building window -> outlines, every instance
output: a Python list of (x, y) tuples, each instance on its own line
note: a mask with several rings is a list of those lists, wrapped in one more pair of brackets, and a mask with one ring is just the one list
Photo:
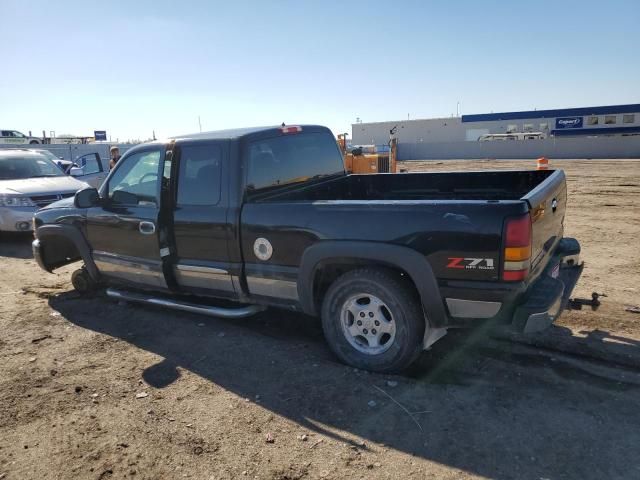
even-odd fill
[(607, 124), (616, 124), (616, 116), (614, 115), (607, 115), (606, 117), (605, 115), (604, 123)]
[(507, 126), (507, 133), (514, 133), (518, 131), (518, 126), (515, 124), (511, 124)]
[(526, 123), (524, 124), (523, 125), (523, 132), (532, 132), (534, 129), (534, 125), (531, 123)]
[(633, 114), (625, 114), (623, 117), (623, 123), (628, 124), (634, 123), (635, 121), (635, 115)]
[(590, 125), (598, 125), (598, 117), (596, 116), (591, 116), (587, 118), (587, 124)]
[(539, 124), (540, 130), (541, 131), (547, 131), (549, 127), (548, 128), (548, 123), (544, 122)]

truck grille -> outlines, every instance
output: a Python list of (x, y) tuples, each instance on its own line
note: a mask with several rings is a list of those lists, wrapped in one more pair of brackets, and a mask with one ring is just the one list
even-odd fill
[(57, 194), (36, 196), (30, 197), (33, 202), (39, 207), (41, 208), (61, 199), (70, 197), (74, 196), (74, 193), (64, 193), (62, 194)]
[(378, 173), (389, 173), (390, 171), (389, 160), (389, 156), (383, 156), (379, 155), (378, 158)]

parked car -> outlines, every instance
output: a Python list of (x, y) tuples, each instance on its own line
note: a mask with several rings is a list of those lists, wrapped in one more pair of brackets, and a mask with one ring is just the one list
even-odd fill
[[(270, 305), (321, 317), (327, 342), (339, 358), (354, 367), (386, 372), (403, 370), (451, 328), (477, 325), (486, 321), (513, 322), (513, 327), (528, 332), (543, 329), (556, 319), (582, 271), (577, 240), (562, 237), (567, 198), (565, 175), (561, 170), (347, 175), (331, 130), (318, 126), (283, 126), (202, 133), (141, 145), (126, 152), (99, 190), (87, 189), (37, 212), (33, 255), (46, 272), (80, 259), (85, 265), (71, 277), (76, 290), (85, 293), (100, 284), (107, 284), (109, 297), (224, 317), (245, 317)], [(211, 298), (237, 301), (236, 307), (211, 306)]]
[(106, 171), (100, 156), (98, 153), (90, 153), (77, 157), (75, 161), (71, 161), (58, 157), (53, 153), (45, 149), (19, 149), (26, 152), (34, 152), (40, 154), (53, 161), (65, 174), (73, 176), (80, 179), (91, 186), (98, 188), (102, 183), (106, 177), (108, 172)]
[(70, 174), (71, 168), (75, 165), (73, 162), (57, 156), (48, 150), (42, 149), (23, 149), (26, 151), (30, 151), (38, 153), (43, 155), (54, 162), (57, 166), (58, 165), (65, 174)]
[(42, 143), (41, 139), (34, 137), (27, 136), (20, 132), (15, 130), (0, 130), (0, 144), (24, 145), (25, 144), (38, 144)]
[(32, 229), (32, 218), (37, 209), (47, 205), (62, 198), (73, 197), (78, 190), (90, 187), (87, 183), (66, 176), (53, 161), (41, 154), (23, 150), (0, 150), (0, 231), (28, 231)]

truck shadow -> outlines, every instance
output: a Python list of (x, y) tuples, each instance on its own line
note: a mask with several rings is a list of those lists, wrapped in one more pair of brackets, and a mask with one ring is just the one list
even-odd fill
[(33, 258), (31, 247), (31, 241), (33, 240), (33, 236), (31, 232), (25, 233), (4, 232), (0, 232), (0, 256), (9, 257), (20, 259), (26, 259)]
[[(618, 375), (577, 367), (573, 361), (538, 354), (532, 347), (491, 339), (480, 331), (449, 335), (423, 356), (406, 376), (372, 375), (340, 364), (326, 347), (318, 321), (294, 313), (272, 310), (245, 320), (227, 321), (130, 305), (114, 304), (102, 296), (89, 299), (68, 292), (50, 299), (50, 306), (75, 325), (114, 337), (164, 358), (159, 363), (140, 370), (144, 381), (156, 389), (166, 388), (180, 377), (180, 367), (298, 424), (302, 428), (351, 445), (353, 449), (380, 450), (370, 442), (489, 478), (591, 478), (624, 477), (637, 468), (630, 459), (640, 459), (640, 376), (638, 371), (624, 371)], [(639, 345), (631, 345), (637, 357)], [(358, 437), (365, 439), (364, 445), (356, 441)]]

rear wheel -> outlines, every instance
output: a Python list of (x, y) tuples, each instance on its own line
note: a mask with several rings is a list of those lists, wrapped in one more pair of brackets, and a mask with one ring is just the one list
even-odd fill
[(357, 368), (381, 372), (393, 372), (405, 369), (416, 359), (421, 350), (425, 327), (425, 322), (418, 296), (412, 286), (395, 272), (379, 268), (363, 268), (348, 272), (340, 277), (331, 285), (324, 298), (322, 309), (322, 322), (325, 336), (331, 348), (342, 361)]

